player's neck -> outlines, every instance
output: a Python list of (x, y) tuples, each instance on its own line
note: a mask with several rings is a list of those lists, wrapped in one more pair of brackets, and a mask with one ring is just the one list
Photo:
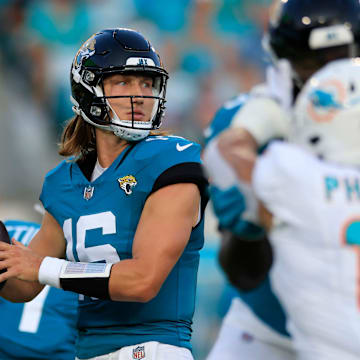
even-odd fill
[(116, 136), (112, 133), (96, 129), (96, 135), (97, 155), (98, 161), (101, 167), (108, 168), (119, 155), (129, 144), (128, 142)]

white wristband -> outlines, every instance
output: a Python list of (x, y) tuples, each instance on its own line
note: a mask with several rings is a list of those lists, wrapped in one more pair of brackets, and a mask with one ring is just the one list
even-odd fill
[(63, 265), (68, 262), (65, 260), (52, 257), (45, 257), (42, 262), (39, 269), (38, 276), (39, 283), (52, 286), (57, 288), (61, 288), (60, 283), (60, 276)]

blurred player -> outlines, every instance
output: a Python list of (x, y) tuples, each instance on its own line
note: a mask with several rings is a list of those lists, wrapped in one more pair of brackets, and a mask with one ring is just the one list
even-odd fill
[[(219, 260), (230, 281), (239, 291), (238, 296), (233, 299), (229, 310), (224, 319), (217, 339), (206, 360), (232, 359), (240, 354), (245, 359), (253, 359), (265, 357), (270, 360), (294, 359), (288, 332), (285, 326), (285, 314), (276, 296), (273, 294), (267, 272), (272, 263), (272, 254), (270, 246), (262, 228), (250, 221), (245, 220), (247, 207), (244, 196), (236, 185), (226, 182), (232, 177), (214, 164), (220, 180), (218, 186), (213, 184), (209, 187), (213, 207), (219, 222), (219, 228), (222, 237)], [(217, 112), (207, 133), (212, 135), (207, 139), (209, 142), (225, 129), (229, 127), (235, 116), (249, 99), (249, 95), (241, 95), (228, 102)], [(205, 160), (212, 161), (212, 144), (210, 148), (206, 148)]]
[(230, 127), (231, 137), (229, 141), (249, 145), (254, 152), (260, 150), (273, 138), (287, 138), (289, 131), (289, 115), (294, 99), (308, 76), (332, 59), (348, 57), (358, 53), (360, 7), (357, 1), (320, 1), (290, 0), (274, 2), (271, 20), (264, 42), (273, 59), (276, 66), (268, 68), (267, 77), (267, 84), (255, 87), (248, 95), (241, 95), (225, 104), (218, 112), (209, 128), (205, 132), (208, 142), (205, 157), (213, 182), (211, 188), (212, 201), (223, 237), (219, 260), (232, 284), (241, 290), (239, 299), (235, 298), (225, 319), (217, 341), (210, 354), (208, 360), (214, 360), (219, 358), (232, 359), (240, 353), (252, 358), (263, 357), (269, 359), (294, 358), (287, 332), (285, 315), (271, 289), (267, 273), (272, 261), (271, 249), (263, 232), (258, 226), (257, 205), (251, 190), (242, 188), (242, 194), (231, 179), (234, 174), (221, 166), (216, 160), (218, 151), (216, 144), (218, 134)]
[[(78, 314), (77, 308), (78, 306), (77, 295), (73, 293), (64, 291), (46, 286), (35, 299), (25, 304), (19, 303), (11, 303), (4, 299), (0, 298), (0, 314), (3, 325), (0, 330), (0, 360), (48, 359), (61, 360), (73, 360), (75, 356), (75, 345), (77, 334), (76, 326)], [(27, 246), (40, 228), (38, 224), (29, 222), (14, 220), (8, 220), (5, 223), (10, 236), (23, 244)]]
[(270, 239), (274, 249), (275, 259), (271, 274), (272, 283), (288, 315), (288, 327), (300, 360), (333, 360), (337, 359), (354, 360), (359, 358), (360, 350), (359, 246), (360, 182), (360, 144), (359, 140), (360, 118), (360, 63), (358, 59), (345, 59), (332, 62), (311, 77), (296, 100), (291, 138), (293, 143), (274, 143), (256, 162), (256, 153), (247, 145), (228, 146), (226, 133), (219, 139), (219, 147), (226, 160), (236, 171), (240, 188), (251, 180), (256, 195), (273, 216), (272, 221), (268, 221)]
[(131, 29), (117, 28), (100, 31), (89, 38), (77, 52), (71, 68), (72, 101), (76, 115), (65, 128), (60, 149), (60, 155), (71, 156), (46, 176), (40, 198), (46, 210), (41, 228), (28, 248), (0, 243), (0, 268), (8, 271), (0, 275), (0, 282), (8, 279), (0, 295), (13, 300), (22, 301), (34, 297), (47, 284), (81, 294), (79, 304), (79, 335), (76, 352), (77, 359), (86, 359), (193, 359), (190, 344), (200, 250), (204, 243), (203, 215), (207, 201), (207, 181), (203, 174), (200, 162), (200, 146), (183, 138), (149, 132), (159, 128), (165, 109), (165, 99), (168, 74), (154, 48), (141, 34)]

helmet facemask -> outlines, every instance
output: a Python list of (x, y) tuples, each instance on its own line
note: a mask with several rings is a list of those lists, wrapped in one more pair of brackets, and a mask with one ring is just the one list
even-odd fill
[[(162, 77), (150, 75), (147, 73), (120, 72), (121, 75), (141, 75), (151, 77), (153, 81), (152, 88), (152, 95), (121, 95), (109, 96), (105, 94), (103, 79), (98, 87), (103, 95), (101, 98), (101, 102), (106, 104), (107, 119), (111, 130), (116, 136), (128, 141), (137, 141), (142, 139), (149, 135), (150, 131), (159, 128), (161, 124), (161, 119), (165, 109), (165, 89)], [(131, 119), (125, 119), (121, 118), (112, 104), (111, 106), (112, 99), (128, 99), (131, 112)], [(150, 101), (150, 98), (153, 102), (150, 118), (145, 120), (136, 120), (135, 118), (137, 103)]]

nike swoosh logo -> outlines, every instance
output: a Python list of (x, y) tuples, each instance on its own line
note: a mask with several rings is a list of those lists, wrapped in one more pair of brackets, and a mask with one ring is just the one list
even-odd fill
[(178, 142), (176, 145), (176, 149), (180, 152), (185, 150), (193, 145), (193, 143), (188, 144), (181, 146)]

